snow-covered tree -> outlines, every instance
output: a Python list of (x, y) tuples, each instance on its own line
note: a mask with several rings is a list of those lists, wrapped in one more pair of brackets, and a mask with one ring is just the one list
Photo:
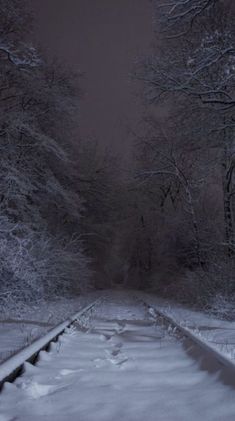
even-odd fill
[[(235, 35), (233, 22), (234, 12), (231, 2), (198, 0), (181, 1), (181, 0), (160, 3), (156, 2), (156, 41), (153, 45), (152, 53), (138, 61), (134, 75), (144, 86), (144, 95), (150, 110), (152, 129), (140, 140), (142, 153), (138, 157), (140, 164), (137, 179), (138, 183), (146, 186), (146, 190), (157, 206), (162, 206), (170, 230), (159, 229), (159, 236), (153, 237), (153, 244), (160, 240), (160, 249), (164, 249), (166, 264), (170, 262), (170, 249), (177, 258), (179, 271), (186, 267), (193, 273), (198, 274), (198, 296), (202, 299), (199, 289), (210, 297), (217, 288), (227, 293), (234, 291), (232, 272), (234, 268), (234, 247), (235, 243), (234, 204), (235, 181), (234, 176), (234, 85), (235, 81), (234, 50)], [(167, 240), (170, 231), (173, 249)], [(192, 292), (192, 282), (184, 289)], [(143, 149), (147, 154), (143, 160)], [(194, 298), (197, 288), (194, 288)]]
[(66, 70), (56, 61), (44, 57), (38, 46), (31, 46), (29, 29), (33, 22), (24, 2), (16, 0), (9, 2), (1, 0), (0, 67), (0, 136), (1, 142), (0, 175), (1, 196), (0, 201), (1, 218), (0, 223), (0, 271), (1, 275), (0, 296), (4, 301), (17, 299), (32, 300), (44, 296), (53, 296), (83, 289), (89, 286), (89, 272), (88, 267), (89, 259), (85, 257), (83, 243), (81, 239), (81, 215), (84, 209), (84, 201), (79, 192), (79, 187), (76, 183), (76, 163), (73, 158), (74, 140), (71, 136), (76, 120), (80, 97), (74, 82), (74, 75)]
[[(232, 17), (228, 18), (228, 9), (220, 2), (213, 2), (213, 6), (204, 2), (196, 2), (173, 2), (171, 12), (167, 11), (166, 18), (175, 13), (177, 24), (180, 28), (183, 12), (187, 14), (188, 10), (199, 10), (203, 3), (208, 7), (207, 13), (197, 25), (197, 30), (192, 29), (189, 38), (181, 37), (163, 41), (163, 46), (161, 50), (154, 53), (141, 64), (141, 69), (138, 73), (138, 77), (146, 83), (146, 97), (150, 102), (155, 103), (165, 100), (173, 100), (175, 104), (182, 102), (195, 114), (195, 109), (201, 110), (201, 114), (205, 113), (207, 117), (203, 122), (204, 127), (202, 131), (204, 138), (210, 139), (207, 147), (221, 147), (221, 163), (223, 171), (222, 181), (224, 196), (224, 211), (226, 239), (229, 255), (234, 251), (234, 223), (233, 206), (234, 184), (233, 180), (234, 158), (234, 111), (235, 53), (234, 45), (235, 35)], [(178, 8), (182, 12), (177, 13)]]
[(173, 0), (171, 1), (165, 0), (159, 4), (157, 1), (153, 1), (156, 8), (157, 14), (159, 14), (159, 9), (161, 18), (160, 22), (162, 26), (162, 31), (169, 37), (179, 37), (187, 35), (192, 29), (195, 23), (196, 23), (208, 13), (208, 11), (218, 4), (221, 0)]

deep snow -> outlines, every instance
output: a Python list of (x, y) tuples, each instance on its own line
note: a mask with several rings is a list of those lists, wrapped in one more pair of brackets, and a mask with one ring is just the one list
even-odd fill
[(7, 383), (0, 397), (0, 421), (10, 421), (14, 420), (25, 421), (49, 420), (64, 421), (139, 421), (145, 419), (149, 421), (197, 421), (201, 418), (206, 421), (235, 421), (235, 391), (217, 380), (216, 376), (200, 370), (197, 363), (186, 354), (180, 341), (170, 334), (162, 327), (157, 326), (145, 307), (129, 294), (121, 293), (109, 293), (104, 303), (95, 309), (89, 318), (85, 315), (75, 329), (69, 329), (52, 348), (49, 353), (41, 352), (39, 361), (35, 367), (27, 363), (25, 373), (12, 385)]

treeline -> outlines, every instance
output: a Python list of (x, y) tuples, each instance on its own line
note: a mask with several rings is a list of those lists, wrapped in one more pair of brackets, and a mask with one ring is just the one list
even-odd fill
[(207, 308), (234, 296), (235, 244), (234, 208), (235, 204), (235, 141), (234, 130), (235, 49), (234, 6), (229, 0), (178, 0), (155, 2), (155, 38), (151, 54), (138, 60), (133, 77), (140, 80), (148, 110), (143, 120), (142, 134), (137, 133), (134, 148), (134, 162), (129, 171), (120, 172), (121, 159), (102, 152), (95, 141), (77, 139), (78, 114), (81, 98), (77, 76), (57, 59), (45, 55), (38, 45), (30, 45), (34, 26), (32, 17), (23, 1), (0, 0), (1, 13), (0, 20), (0, 137), (1, 141), (0, 194), (0, 302), (4, 304), (18, 300), (27, 302), (40, 299), (79, 293), (91, 287), (98, 288), (117, 286), (140, 288), (152, 288), (162, 295)]
[(134, 168), (129, 178), (123, 179), (119, 197), (120, 208), (115, 238), (109, 253), (109, 263), (115, 273), (110, 278), (127, 287), (152, 288), (161, 295), (205, 308), (224, 311), (225, 303), (234, 299), (235, 289), (235, 225), (234, 217), (235, 195), (235, 114), (235, 49), (234, 6), (231, 1), (209, 0), (190, 0), (186, 2), (175, 0), (159, 2), (155, 1), (154, 40), (151, 53), (139, 59), (132, 76), (139, 81), (148, 110), (144, 118), (141, 133), (135, 133), (134, 158)]
[(129, 263), (133, 260), (140, 266), (142, 285), (154, 286), (162, 295), (173, 297), (189, 303), (196, 303), (202, 306), (210, 306), (220, 296), (230, 299), (235, 293), (234, 271), (235, 267), (235, 228), (234, 223), (235, 187), (235, 138), (234, 134), (235, 124), (235, 43), (234, 6), (232, 1), (209, 0), (190, 0), (186, 2), (174, 0), (170, 2), (155, 2), (155, 39), (151, 53), (138, 61), (134, 74), (144, 87), (144, 96), (149, 108), (148, 115), (144, 118), (145, 136), (136, 136), (136, 165), (133, 186), (136, 197), (135, 209), (137, 225), (132, 227)]
[(73, 296), (92, 288), (102, 288), (111, 286), (117, 277), (117, 265), (111, 250), (115, 241), (124, 187), (120, 181), (119, 159), (102, 150), (98, 142), (92, 139), (82, 139), (78, 137), (79, 117), (79, 110), (82, 99), (79, 76), (58, 59), (35, 42), (29, 41), (38, 38), (35, 34), (35, 21), (27, 0), (0, 0), (1, 13), (0, 18), (0, 140), (1, 144), (0, 189), (0, 306), (13, 306), (17, 303), (34, 303), (41, 299), (49, 300), (58, 297)]

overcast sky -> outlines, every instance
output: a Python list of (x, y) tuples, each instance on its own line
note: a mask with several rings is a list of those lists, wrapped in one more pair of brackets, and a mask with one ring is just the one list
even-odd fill
[(82, 83), (85, 95), (81, 105), (80, 123), (80, 131), (83, 136), (94, 136), (103, 144), (111, 145), (115, 150), (127, 150), (124, 146), (130, 142), (128, 138), (128, 127), (135, 129), (137, 122), (141, 119), (142, 109), (141, 101), (135, 95), (135, 84), (129, 79), (135, 57), (149, 50), (152, 37), (152, 27), (151, 4), (149, 0), (50, 0), (46, 3), (35, 1), (40, 9), (38, 15), (43, 17), (41, 21), (41, 29), (42, 33), (48, 41), (48, 45), (53, 47), (63, 58), (74, 65), (75, 69), (84, 72), (84, 77)]

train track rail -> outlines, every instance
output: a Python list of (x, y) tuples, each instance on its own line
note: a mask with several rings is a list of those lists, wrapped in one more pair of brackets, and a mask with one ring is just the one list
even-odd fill
[(172, 332), (180, 337), (185, 340), (185, 346), (188, 353), (200, 361), (202, 368), (205, 368), (209, 371), (221, 371), (221, 378), (225, 383), (230, 385), (235, 386), (235, 361), (229, 358), (217, 349), (216, 349), (207, 342), (200, 337), (191, 330), (183, 326), (179, 323), (172, 317), (166, 314), (161, 310), (151, 305), (145, 300), (139, 299), (139, 301), (143, 303), (153, 317), (155, 317), (158, 322), (162, 323), (171, 328)]
[(5, 382), (13, 382), (23, 371), (25, 362), (29, 362), (35, 364), (37, 361), (40, 351), (47, 350), (49, 349), (50, 344), (57, 341), (60, 335), (62, 335), (65, 331), (68, 328), (82, 316), (93, 309), (95, 306), (101, 302), (101, 299), (98, 299), (85, 307), (78, 312), (73, 315), (66, 320), (47, 332), (47, 334), (41, 337), (28, 346), (17, 352), (0, 365), (0, 392)]

